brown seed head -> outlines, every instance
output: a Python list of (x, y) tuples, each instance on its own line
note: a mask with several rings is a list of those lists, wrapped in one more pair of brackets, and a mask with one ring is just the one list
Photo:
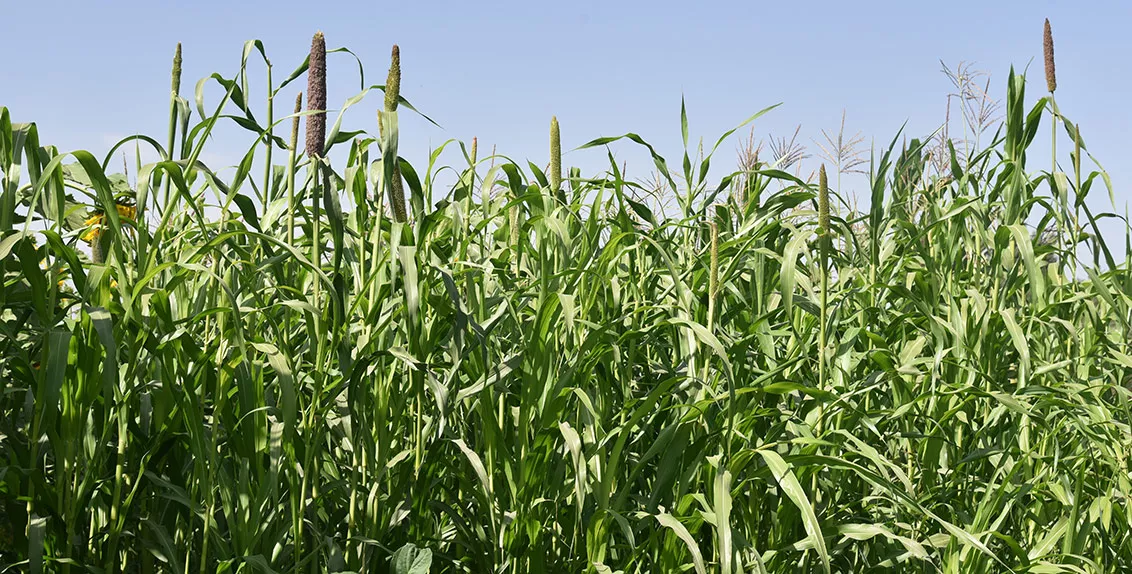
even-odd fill
[(297, 147), (300, 119), (299, 115), (302, 110), (302, 92), (299, 92), (296, 98), (294, 114), (292, 125), (292, 130), (290, 144), (292, 150), (296, 150)]
[(474, 166), (477, 160), (477, 138), (474, 136), (471, 145), (471, 153), (470, 151), (471, 162)]
[(1057, 86), (1053, 42), (1050, 23), (1047, 17), (1044, 26), (1044, 36), (1043, 40), (1044, 48), (1045, 70), (1048, 91), (1052, 93), (1055, 92)]
[(395, 44), (392, 48), (391, 59), (391, 63), (385, 88), (385, 111), (390, 112), (396, 111), (400, 95), (401, 71), (399, 46)]
[(306, 135), (306, 154), (312, 158), (321, 156), (325, 143), (326, 117), (326, 55), (325, 40), (322, 32), (318, 32), (313, 36), (309, 59), (307, 96), (308, 100), (308, 110), (317, 112), (307, 116)]

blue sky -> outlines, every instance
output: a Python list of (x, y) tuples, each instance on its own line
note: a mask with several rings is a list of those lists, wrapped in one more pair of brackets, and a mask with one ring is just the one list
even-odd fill
[[(1111, 172), (1120, 213), (1131, 198), (1129, 152), (1132, 34), (1132, 2), (870, 2), (866, 3), (674, 2), (356, 2), (320, 3), (228, 1), (164, 2), (0, 2), (8, 26), (0, 41), (6, 59), (0, 66), (0, 104), (10, 107), (15, 121), (37, 121), (43, 142), (103, 154), (112, 142), (135, 131), (164, 137), (167, 122), (169, 69), (175, 43), (183, 42), (185, 59), (182, 95), (191, 100), (196, 80), (215, 71), (231, 77), (237, 69), (244, 40), (263, 40), (279, 82), (305, 57), (313, 31), (324, 30), (329, 47), (349, 46), (366, 64), (366, 84), (383, 83), (391, 44), (400, 44), (404, 71), (402, 94), (439, 123), (442, 129), (402, 114), (401, 154), (423, 168), (429, 148), (451, 138), (480, 140), (481, 156), (494, 145), (507, 156), (545, 163), (548, 120), (555, 113), (562, 124), (563, 148), (570, 149), (596, 137), (634, 131), (656, 145), (677, 166), (680, 152), (680, 96), (686, 98), (693, 138), (709, 142), (759, 109), (780, 102), (784, 105), (755, 123), (756, 138), (789, 135), (801, 124), (800, 140), (816, 155), (821, 129), (835, 130), (845, 109), (848, 131), (886, 144), (906, 121), (911, 137), (930, 133), (942, 123), (950, 85), (939, 64), (969, 61), (992, 75), (991, 96), (1003, 99), (1009, 66), (1030, 67), (1029, 103), (1045, 94), (1041, 60), (1042, 19), (1051, 18), (1056, 45), (1060, 109), (1080, 125), (1090, 150)], [(359, 91), (358, 67), (347, 54), (330, 55), (329, 100), (332, 108)], [(235, 163), (252, 143), (248, 133), (230, 127), (220, 133), (205, 159), (221, 165)], [(376, 132), (375, 111), (382, 103), (376, 92), (346, 115), (345, 127)], [(629, 175), (644, 178), (653, 166), (628, 144), (617, 144), (613, 150), (629, 163)], [(605, 167), (603, 150), (569, 152), (565, 162), (591, 170)], [(251, 98), (263, 109), (262, 66), (253, 65)], [(739, 140), (725, 142), (713, 165), (731, 166)], [(301, 80), (289, 86), (278, 101), (278, 116), (289, 110)], [(1045, 136), (1032, 155), (1032, 169), (1048, 169)], [(1110, 210), (1108, 198), (1099, 190), (1089, 203)], [(219, 92), (213, 82), (205, 93), (215, 103)], [(861, 185), (850, 177), (845, 191)]]

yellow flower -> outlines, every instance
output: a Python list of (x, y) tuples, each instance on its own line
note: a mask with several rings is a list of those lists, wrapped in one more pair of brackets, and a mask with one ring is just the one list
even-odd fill
[(81, 236), (82, 240), (88, 243), (92, 242), (98, 237), (101, 230), (101, 225), (96, 225), (89, 230)]
[[(96, 210), (84, 221), (84, 225), (90, 226), (90, 229), (81, 236), (82, 240), (88, 243), (93, 242), (100, 234), (102, 226), (104, 223), (104, 212), (101, 210)], [(136, 218), (137, 210), (136, 205), (126, 205), (119, 202), (116, 206), (120, 218), (132, 221)]]

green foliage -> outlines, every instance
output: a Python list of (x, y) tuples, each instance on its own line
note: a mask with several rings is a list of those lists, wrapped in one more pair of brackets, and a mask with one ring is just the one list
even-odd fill
[[(16, 124), (0, 112), (0, 407), (0, 563), (35, 572), (676, 572), (1120, 572), (1132, 569), (1130, 339), (1132, 276), (1096, 232), (1098, 219), (1081, 199), (1102, 170), (1082, 175), (1078, 134), (1074, 175), (1026, 172), (1025, 152), (1048, 108), (1044, 99), (1027, 111), (1022, 78), (1010, 77), (1006, 125), (994, 142), (936, 174), (919, 143), (879, 150), (870, 175), (871, 206), (862, 214), (841, 210), (842, 191), (823, 186), (820, 235), (817, 186), (764, 166), (709, 180), (710, 158), (684, 152), (679, 183), (661, 154), (636, 134), (595, 140), (582, 148), (606, 147), (621, 139), (647, 148), (679, 205), (674, 215), (649, 207), (612, 160), (606, 174), (543, 173), (497, 155), (450, 168), (414, 165), (397, 155), (397, 115), (382, 111), (380, 136), (332, 129), (321, 158), (311, 158), (270, 134), (297, 114), (258, 123), (245, 96), (248, 58), (263, 46), (249, 41), (238, 77), (211, 76), (225, 93), (208, 114), (198, 86), (197, 115), (173, 92), (168, 146), (142, 135), (127, 140), (160, 156), (129, 179), (105, 173), (111, 160), (41, 146), (35, 124)], [(227, 181), (198, 160), (217, 123), (230, 120), (255, 134), (246, 158)], [(81, 235), (87, 210), (105, 210), (104, 259), (95, 264)], [(248, 176), (257, 148), (279, 148), (288, 164), (268, 167), (260, 184)], [(414, 211), (390, 219), (382, 199), (403, 177)], [(123, 193), (137, 198), (136, 222), (119, 216), (113, 204)], [(267, 86), (272, 97), (306, 70), (305, 62), (283, 84)], [(436, 183), (445, 169), (458, 175), (451, 189)], [(324, 159), (348, 144), (343, 166)], [(1077, 200), (1046, 196), (1045, 183)]]

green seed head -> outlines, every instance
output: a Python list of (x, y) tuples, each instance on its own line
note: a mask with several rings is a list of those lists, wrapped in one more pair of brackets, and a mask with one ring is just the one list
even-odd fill
[(1074, 128), (1074, 164), (1075, 172), (1079, 175), (1081, 167), (1081, 155), (1082, 151), (1081, 146), (1080, 125), (1076, 125)]
[(179, 90), (181, 81), (182, 69), (182, 49), (181, 42), (177, 44), (173, 62), (171, 90), (173, 95), (179, 95)]
[(819, 228), (822, 235), (830, 234), (830, 218), (829, 195), (826, 171), (823, 163), (819, 171)]
[(325, 40), (322, 32), (317, 32), (313, 38), (309, 58), (308, 81), (308, 109), (317, 112), (307, 116), (306, 139), (306, 154), (312, 158), (321, 156), (325, 142), (326, 116), (326, 57)]
[(399, 166), (394, 167), (392, 183), (389, 192), (391, 208), (393, 213), (394, 220), (398, 222), (405, 222), (407, 219), (403, 183)]
[(562, 174), (561, 167), (561, 154), (560, 133), (559, 124), (555, 115), (551, 120), (550, 133), (550, 185), (552, 191), (559, 191), (561, 187)]
[(477, 138), (474, 136), (471, 145), (471, 150), (470, 154), (471, 162), (474, 166), (477, 160)]
[(398, 44), (392, 47), (391, 59), (391, 63), (385, 88), (385, 111), (390, 112), (396, 111), (400, 95), (401, 71), (399, 48)]
[(94, 237), (91, 243), (91, 259), (94, 264), (100, 264), (104, 263), (104, 248), (102, 235), (98, 232)]
[(1054, 53), (1054, 48), (1050, 23), (1047, 17), (1044, 26), (1044, 36), (1043, 40), (1044, 48), (1045, 70), (1047, 85), (1049, 92), (1054, 93), (1057, 86)]

